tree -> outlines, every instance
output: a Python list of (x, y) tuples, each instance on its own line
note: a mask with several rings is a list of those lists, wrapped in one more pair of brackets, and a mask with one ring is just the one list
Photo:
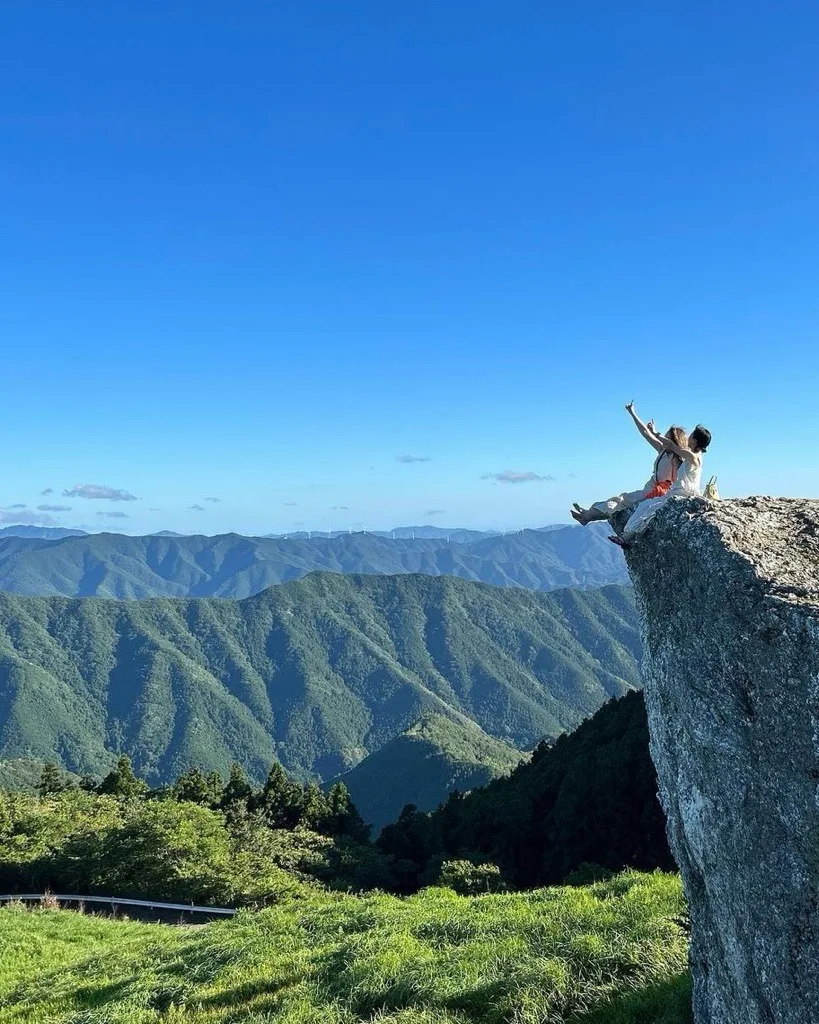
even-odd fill
[(80, 790), (90, 793), (95, 793), (98, 788), (98, 781), (94, 776), (89, 773), (84, 773), (81, 777), (78, 785)]
[(209, 807), (211, 794), (208, 780), (200, 769), (194, 766), (190, 768), (177, 778), (171, 789), (171, 795), (177, 802), (189, 802)]
[(270, 827), (290, 829), (294, 828), (301, 822), (304, 794), (301, 786), (289, 779), (281, 765), (277, 761), (271, 768), (264, 786), (253, 802), (253, 809), (260, 812)]
[(228, 780), (223, 790), (220, 803), (222, 808), (226, 809), (241, 802), (246, 807), (253, 791), (241, 766), (234, 762), (230, 768)]
[(137, 798), (144, 795), (148, 788), (144, 782), (136, 777), (133, 771), (130, 759), (127, 755), (120, 755), (114, 769), (104, 778), (97, 791), (100, 795), (109, 795), (129, 799)]
[(56, 794), (62, 792), (68, 788), (64, 775), (58, 766), (52, 762), (44, 764), (40, 779), (37, 788), (38, 793), (43, 797)]
[(329, 813), (329, 807), (327, 799), (315, 783), (310, 783), (304, 787), (301, 811), (301, 824), (314, 831), (321, 832), (325, 830)]
[(366, 824), (352, 801), (346, 786), (343, 782), (336, 782), (330, 789), (327, 796), (327, 814), (325, 828), (330, 835), (344, 835), (362, 842), (369, 842), (370, 826)]

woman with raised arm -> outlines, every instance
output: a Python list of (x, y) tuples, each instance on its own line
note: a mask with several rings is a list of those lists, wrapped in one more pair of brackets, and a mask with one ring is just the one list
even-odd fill
[(664, 496), (652, 497), (641, 502), (630, 516), (623, 530), (622, 536), (611, 535), (608, 539), (622, 547), (629, 547), (635, 537), (644, 531), (657, 511), (669, 497), (693, 497), (702, 495), (702, 467), (703, 457), (712, 439), (710, 431), (699, 424), (690, 434), (684, 447), (669, 440), (665, 442), (669, 449), (680, 458), (682, 464), (675, 481)]
[(641, 490), (621, 493), (606, 500), (597, 502), (585, 509), (576, 503), (571, 511), (572, 517), (584, 527), (591, 522), (605, 520), (615, 513), (649, 498), (663, 496), (674, 483), (681, 465), (681, 459), (670, 446), (684, 447), (687, 442), (684, 428), (672, 425), (663, 437), (657, 433), (653, 420), (645, 423), (637, 416), (633, 400), (625, 406), (641, 435), (658, 452), (650, 478)]

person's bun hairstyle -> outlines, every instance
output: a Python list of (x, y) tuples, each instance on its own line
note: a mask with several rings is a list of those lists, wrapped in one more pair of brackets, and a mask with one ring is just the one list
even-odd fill
[(708, 429), (701, 425), (697, 425), (692, 432), (691, 438), (696, 442), (698, 452), (705, 452), (710, 444), (712, 439), (711, 433)]

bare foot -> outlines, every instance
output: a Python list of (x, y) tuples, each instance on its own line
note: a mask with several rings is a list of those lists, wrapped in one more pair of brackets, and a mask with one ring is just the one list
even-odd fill
[(575, 503), (577, 502), (573, 503), (573, 508), (577, 510), (578, 512), (582, 513), (585, 511), (584, 508), (577, 503)]

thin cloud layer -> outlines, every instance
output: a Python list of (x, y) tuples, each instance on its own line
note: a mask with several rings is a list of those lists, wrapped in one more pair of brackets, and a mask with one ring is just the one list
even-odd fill
[(298, 503), (293, 501), (287, 501), (282, 504), (286, 507), (297, 507)]
[(0, 525), (35, 525), (48, 526), (57, 525), (56, 520), (50, 515), (31, 510), (24, 507), (18, 511), (0, 509)]
[(199, 512), (203, 512), (204, 510), (203, 506), (196, 504), (194, 504), (188, 507), (189, 510), (197, 511)]
[(47, 488), (42, 491), (40, 496), (44, 496), (42, 497), (48, 496), (54, 493), (54, 492), (53, 488)]
[(27, 508), (26, 503), (16, 503), (6, 507), (7, 509), (12, 510), (24, 509)]
[(541, 475), (531, 471), (524, 471), (506, 470), (498, 473), (492, 473), (483, 475), (481, 479), (485, 480), (490, 479), (498, 483), (515, 484), (520, 484), (530, 482), (547, 482), (554, 481), (556, 478), (550, 475)]
[(79, 484), (63, 491), (63, 497), (74, 498), (80, 498), (96, 500), (123, 501), (134, 501), (138, 499), (127, 491), (108, 487), (103, 485), (85, 484)]
[(99, 517), (102, 517), (112, 519), (120, 519), (129, 518), (129, 515), (127, 513), (119, 511), (113, 511), (109, 512), (99, 511), (95, 514)]
[(438, 509), (429, 509), (425, 514), (430, 517), (433, 516), (444, 515), (446, 510)]
[(210, 496), (203, 499), (208, 502), (215, 503), (221, 503), (222, 499), (218, 497), (214, 496)]
[(397, 460), (401, 463), (408, 464), (429, 462), (432, 461), (430, 456), (420, 456), (407, 454), (397, 456)]
[(71, 507), (66, 505), (46, 504), (37, 505), (37, 510), (44, 512), (67, 512), (71, 511)]
[(330, 511), (344, 511), (349, 510), (349, 507), (345, 505), (334, 505), (336, 506), (331, 506)]

